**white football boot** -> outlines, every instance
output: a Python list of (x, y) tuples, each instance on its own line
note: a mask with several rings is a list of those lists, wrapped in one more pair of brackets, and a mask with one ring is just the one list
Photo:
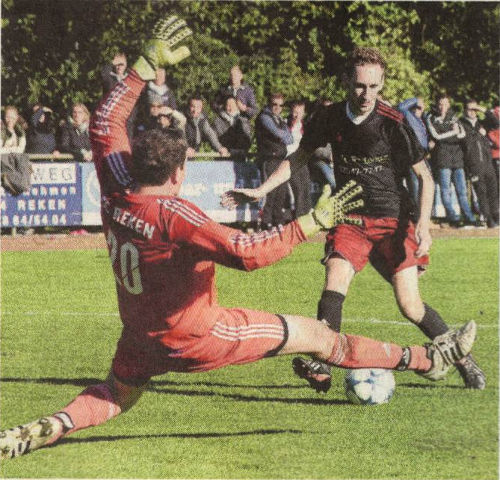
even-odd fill
[(0, 432), (0, 459), (2, 460), (15, 457), (26, 454), (33, 450), (37, 449), (55, 441), (60, 435), (63, 429), (63, 423), (54, 417), (44, 417), (35, 421)]
[(420, 375), (430, 380), (435, 381), (444, 379), (450, 367), (470, 353), (476, 336), (476, 323), (472, 320), (467, 323), (458, 330), (452, 329), (435, 338), (432, 343), (426, 345), (428, 358), (432, 361), (431, 368), (426, 372), (416, 372)]

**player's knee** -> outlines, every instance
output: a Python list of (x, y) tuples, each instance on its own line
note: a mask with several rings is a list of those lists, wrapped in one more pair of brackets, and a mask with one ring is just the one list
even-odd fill
[(336, 291), (345, 295), (346, 295), (355, 273), (354, 269), (350, 263), (343, 259), (336, 257), (332, 257), (326, 262), (326, 267), (325, 290), (329, 290)]
[(425, 314), (425, 310), (423, 302), (419, 299), (405, 299), (399, 301), (399, 308), (403, 316), (409, 320), (414, 323), (419, 323)]
[(281, 354), (298, 353), (307, 353), (327, 358), (332, 348), (334, 332), (324, 323), (314, 319), (288, 315), (284, 316), (288, 326), (288, 341), (280, 352)]

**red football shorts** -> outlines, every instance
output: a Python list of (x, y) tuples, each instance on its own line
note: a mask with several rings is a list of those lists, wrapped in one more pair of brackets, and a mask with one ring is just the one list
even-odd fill
[(402, 221), (396, 218), (380, 218), (352, 215), (362, 219), (362, 226), (343, 224), (339, 225), (329, 232), (326, 239), (324, 263), (331, 257), (340, 256), (351, 263), (357, 273), (361, 271), (369, 260), (373, 267), (389, 282), (393, 274), (410, 267), (417, 266), (421, 274), (429, 262), (428, 255), (420, 258), (415, 257), (418, 245), (415, 235), (415, 224), (409, 220)]
[(288, 338), (288, 328), (284, 318), (270, 313), (245, 309), (226, 309), (214, 306), (213, 312), (217, 320), (203, 336), (193, 336), (187, 333), (154, 338), (146, 335), (139, 335), (124, 330), (118, 344), (112, 366), (113, 374), (124, 383), (142, 385), (151, 377), (172, 371), (179, 372), (199, 372), (211, 370), (230, 365), (248, 363), (275, 355), (284, 345)]

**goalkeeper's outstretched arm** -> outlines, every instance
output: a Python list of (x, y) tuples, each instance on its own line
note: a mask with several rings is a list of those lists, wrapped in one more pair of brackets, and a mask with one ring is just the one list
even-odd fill
[(133, 185), (133, 179), (130, 173), (131, 153), (131, 147), (126, 128), (126, 123), (147, 81), (155, 78), (156, 70), (160, 67), (169, 68), (188, 57), (190, 53), (187, 46), (174, 47), (192, 34), (191, 30), (187, 27), (185, 21), (174, 16), (158, 21), (144, 44), (141, 55), (133, 65), (129, 75), (104, 96), (92, 116), (89, 129), (94, 161), (101, 189), (106, 192), (123, 190)]

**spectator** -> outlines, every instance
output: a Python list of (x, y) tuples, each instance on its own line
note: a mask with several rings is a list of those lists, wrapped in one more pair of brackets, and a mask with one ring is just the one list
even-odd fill
[[(15, 106), (10, 105), (5, 107), (4, 114), (4, 119), (1, 123), (1, 142), (0, 146), (1, 160), (1, 165), (0, 169), (1, 177), (1, 186), (12, 195), (16, 196), (26, 191), (28, 191), (31, 183), (31, 165), (28, 156), (23, 154), (26, 147), (26, 133), (27, 125)], [(32, 228), (19, 227), (16, 233), (27, 235), (34, 233)]]
[[(328, 142), (324, 147), (318, 147), (313, 153), (313, 157), (309, 165), (312, 171), (318, 171), (324, 183), (328, 183), (333, 191), (335, 190), (336, 186), (335, 178), (333, 170), (333, 158), (331, 146)], [(327, 98), (322, 98), (317, 101), (313, 114), (309, 116), (309, 122), (312, 118), (321, 107), (325, 107), (330, 105), (334, 102)]]
[(156, 77), (154, 81), (149, 81), (146, 88), (146, 93), (149, 105), (151, 102), (151, 98), (160, 97), (162, 105), (169, 107), (174, 110), (178, 109), (175, 97), (173, 93), (169, 88), (166, 83), (166, 72), (164, 68), (160, 68), (156, 70)]
[(92, 153), (89, 135), (89, 125), (90, 113), (86, 106), (82, 103), (75, 103), (72, 108), (72, 114), (67, 123), (62, 129), (61, 140), (60, 144), (62, 152), (71, 153), (76, 161), (83, 162), (88, 162), (92, 161)]
[(166, 131), (176, 131), (180, 133), (185, 138), (185, 133), (186, 117), (180, 112), (168, 106), (164, 105), (160, 107), (157, 117), (157, 128)]
[(113, 58), (111, 63), (107, 64), (102, 68), (101, 72), (103, 91), (105, 93), (109, 91), (119, 82), (125, 79), (127, 75), (127, 58), (124, 52), (118, 52)]
[[(472, 212), (467, 197), (467, 190), (464, 169), (463, 154), (461, 143), (465, 135), (465, 131), (450, 108), (450, 100), (447, 95), (443, 94), (437, 98), (437, 113), (433, 113), (427, 116), (427, 125), (431, 137), (435, 142), (435, 146), (432, 152), (431, 160), (433, 169), (437, 171), (443, 204), (446, 211), (447, 220), (451, 226), (457, 228), (461, 226), (470, 227), (478, 225)], [(465, 217), (465, 224), (460, 223), (460, 216), (453, 209), (451, 185), (452, 180), (454, 185), (460, 206)]]
[(157, 128), (158, 124), (158, 116), (162, 107), (163, 107), (162, 99), (160, 95), (155, 94), (153, 95), (147, 95), (146, 97), (148, 104), (147, 118), (140, 124), (136, 128), (138, 134), (146, 130)]
[[(287, 155), (287, 146), (293, 144), (293, 137), (286, 122), (281, 116), (284, 104), (284, 96), (280, 93), (274, 93), (269, 96), (268, 103), (262, 110), (257, 117), (256, 121), (257, 161), (260, 167), (263, 182), (275, 171)], [(286, 223), (287, 219), (285, 212), (285, 204), (288, 192), (288, 187), (285, 183), (278, 187), (267, 194), (264, 206), (262, 212), (261, 220), (263, 227), (269, 229), (275, 226)]]
[[(106, 93), (115, 87), (115, 85), (123, 81), (127, 76), (127, 59), (126, 54), (122, 51), (120, 51), (114, 55), (111, 63), (107, 64), (102, 68), (101, 73), (103, 89), (103, 93)], [(127, 121), (127, 131), (129, 139), (133, 138), (138, 110), (138, 105), (136, 104), (133, 109), (130, 116)]]
[(485, 113), (485, 119), (487, 130), (487, 135), (490, 142), (492, 158), (493, 165), (496, 173), (497, 182), (500, 178), (499, 176), (500, 164), (500, 122), (499, 118), (500, 114), (500, 107), (496, 106), (493, 110), (487, 110)]
[[(310, 194), (311, 190), (311, 181), (308, 166), (304, 165), (293, 173), (290, 178), (289, 183), (293, 196), (294, 218), (305, 214), (310, 211), (312, 207), (312, 203)], [(287, 123), (293, 138), (293, 143), (287, 146), (287, 155), (289, 155), (297, 150), (303, 135), (304, 129), (305, 105), (304, 101), (295, 101), (292, 105), (289, 117), (288, 116)]]
[(4, 120), (1, 125), (1, 153), (22, 153), (25, 151), (26, 145), (25, 123), (15, 106), (10, 105), (5, 107), (4, 116)]
[[(428, 152), (429, 150), (429, 141), (427, 127), (424, 121), (425, 101), (420, 97), (414, 97), (401, 102), (398, 106), (398, 110), (404, 114), (407, 122), (414, 132), (421, 146)], [(417, 177), (410, 167), (407, 178), (408, 180), (408, 188), (416, 207), (419, 203), (418, 197), (419, 195), (419, 182)], [(429, 167), (427, 160), (426, 162), (427, 166)]]
[(249, 119), (254, 117), (257, 113), (258, 109), (253, 88), (248, 84), (243, 81), (243, 74), (239, 66), (235, 65), (230, 69), (229, 84), (221, 88), (217, 94), (214, 108), (217, 112), (224, 108), (224, 101), (228, 96), (232, 96), (236, 98), (238, 108), (241, 114)]
[(466, 134), (464, 144), (464, 159), (465, 167), (477, 197), (480, 211), (486, 221), (489, 228), (493, 228), (498, 226), (499, 217), (498, 198), (498, 184), (494, 168), (491, 160), (492, 159), (490, 145), (486, 136), (486, 130), (478, 119), (477, 112), (485, 113), (486, 109), (478, 105), (475, 100), (471, 99), (464, 104), (464, 116), (460, 119)]
[(56, 123), (53, 112), (50, 108), (36, 103), (33, 107), (33, 113), (30, 122), (30, 126), (28, 130), (26, 150), (27, 153), (48, 154), (53, 154), (56, 158), (59, 156), (59, 152), (56, 148), (56, 140), (55, 135)]
[(242, 115), (237, 105), (236, 97), (230, 96), (225, 99), (224, 105), (224, 109), (219, 112), (214, 121), (214, 128), (220, 142), (224, 147), (228, 149), (232, 157), (236, 159), (245, 159), (251, 144), (252, 134), (250, 124), (248, 118)]
[(226, 147), (223, 146), (219, 141), (216, 133), (203, 113), (203, 99), (199, 96), (193, 96), (189, 101), (189, 107), (186, 118), (187, 118), (186, 127), (186, 137), (188, 145), (187, 153), (188, 157), (192, 157), (197, 152), (198, 152), (203, 141), (208, 141), (213, 149), (217, 151), (222, 157), (228, 157), (230, 154)]

